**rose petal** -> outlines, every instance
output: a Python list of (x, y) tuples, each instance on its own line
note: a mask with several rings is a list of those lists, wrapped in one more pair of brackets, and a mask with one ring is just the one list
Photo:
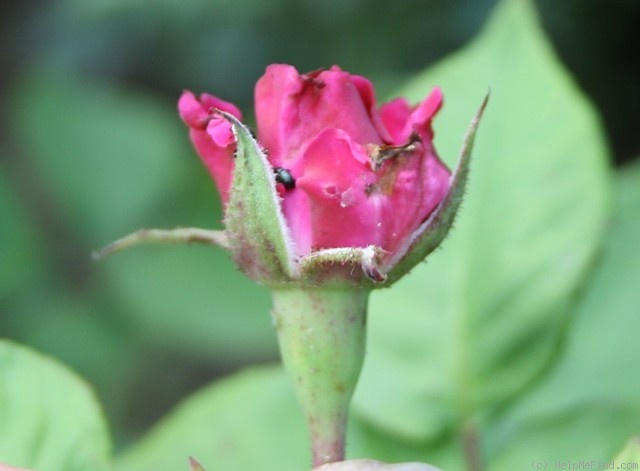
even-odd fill
[[(347, 133), (339, 129), (327, 129), (309, 144), (303, 156), (304, 172), (297, 181), (297, 188), (305, 193), (309, 199), (309, 215), (307, 232), (311, 234), (311, 250), (335, 247), (365, 247), (369, 245), (381, 245), (381, 215), (380, 204), (384, 204), (384, 200), (377, 201), (368, 197), (366, 193), (367, 185), (375, 182), (375, 176), (366, 162), (367, 156), (364, 148), (352, 140)], [(289, 215), (285, 213), (288, 220)]]
[(404, 136), (404, 130), (412, 111), (407, 100), (403, 97), (399, 97), (381, 106), (380, 111), (380, 115), (385, 127), (391, 136), (393, 145), (400, 145), (404, 142), (406, 142), (408, 136)]
[(348, 133), (354, 141), (363, 144), (371, 143), (382, 144), (383, 141), (372, 119), (368, 104), (363, 99), (370, 101), (374, 97), (370, 97), (362, 80), (356, 80), (356, 84), (351, 75), (335, 67), (329, 70), (300, 75), (292, 66), (276, 64), (268, 67), (265, 74), (256, 84), (256, 113), (259, 139), (263, 146), (269, 150), (272, 164), (290, 169), (296, 168), (308, 142), (327, 128), (338, 128)]
[(401, 141), (406, 141), (415, 129), (424, 141), (433, 139), (433, 132), (431, 128), (431, 121), (437, 112), (441, 108), (443, 101), (443, 97), (440, 87), (435, 87), (432, 91), (412, 112), (400, 136)]
[(183, 120), (190, 128), (190, 137), (194, 146), (213, 178), (222, 200), (226, 204), (232, 175), (233, 163), (233, 154), (235, 147), (235, 142), (230, 123), (211, 113), (215, 108), (228, 112), (241, 119), (241, 113), (236, 106), (209, 94), (202, 94), (198, 100), (191, 91), (185, 91), (181, 96), (178, 103), (179, 114)]

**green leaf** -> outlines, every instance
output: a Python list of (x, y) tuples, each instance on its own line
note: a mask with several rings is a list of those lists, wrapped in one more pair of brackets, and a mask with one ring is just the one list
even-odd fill
[[(614, 458), (614, 462), (621, 466), (621, 462), (627, 464), (626, 469), (633, 469), (633, 467), (627, 465), (633, 463), (636, 467), (636, 468), (640, 467), (640, 436), (633, 436), (627, 443), (622, 451)], [(623, 467), (618, 469), (624, 469)]]
[[(30, 285), (29, 290), (30, 297), (9, 310), (10, 314), (3, 322), (13, 339), (54, 357), (80, 375), (100, 393), (102, 405), (106, 413), (116, 425), (124, 422), (122, 416), (128, 417), (130, 412), (124, 404), (129, 391), (130, 378), (139, 376), (135, 370), (146, 356), (139, 353), (141, 339), (122, 330), (122, 321), (116, 313), (101, 306), (92, 298), (76, 292), (71, 293), (58, 289), (46, 290)], [(141, 335), (143, 341), (147, 339)]]
[(265, 283), (288, 280), (297, 274), (293, 261), (292, 244), (287, 224), (282, 213), (280, 198), (277, 192), (274, 171), (264, 151), (245, 126), (232, 115), (219, 111), (221, 115), (231, 123), (237, 146), (232, 183), (229, 192), (229, 200), (225, 212), (225, 226), (232, 254), (238, 267), (251, 278)]
[(559, 63), (544, 36), (530, 2), (523, 0), (502, 1), (482, 34), (464, 50), (438, 64), (409, 85), (403, 94), (417, 101), (436, 83), (443, 87), (446, 105), (434, 123), (437, 147), (443, 156), (455, 156), (466, 117), (491, 86), (492, 96), (476, 140), (468, 192), (454, 228), (440, 250), (391, 289), (372, 293), (369, 354), (355, 402), (358, 412), (378, 426), (410, 439), (432, 439), (478, 414), (485, 413), (521, 392), (552, 359), (572, 298), (599, 243), (607, 209), (608, 178), (606, 167), (607, 151), (595, 112)]
[(348, 432), (347, 454), (350, 459), (367, 458), (393, 463), (413, 461), (428, 463), (433, 465), (444, 471), (465, 470), (464, 452), (460, 443), (449, 438), (441, 441), (436, 444), (403, 440), (399, 437), (392, 435), (387, 432), (377, 429), (366, 423), (356, 417), (352, 417)]
[(304, 470), (310, 467), (310, 456), (305, 423), (294, 397), (292, 385), (281, 368), (263, 367), (248, 370), (207, 387), (188, 399), (158, 425), (139, 443), (122, 455), (118, 462), (118, 471), (147, 471), (187, 469), (189, 456), (197, 459), (207, 471), (286, 470)]
[(107, 428), (100, 409), (93, 394), (86, 384), (67, 369), (51, 359), (31, 350), (3, 339), (0, 343), (0, 456), (3, 462), (40, 471), (97, 471), (109, 469), (109, 459), (110, 447)]
[[(150, 431), (148, 435), (120, 456), (117, 463), (118, 471), (153, 471), (169, 469), (186, 469), (188, 456), (195, 458), (206, 471), (297, 471), (309, 469), (311, 456), (305, 421), (293, 393), (293, 385), (281, 367), (268, 366), (249, 369), (206, 387), (186, 400)], [(363, 423), (354, 420), (349, 425), (347, 454), (349, 459), (368, 458), (391, 462), (408, 461), (412, 460), (432, 463), (446, 469), (462, 469), (461, 451), (447, 442), (440, 447), (426, 450), (423, 444), (408, 444), (375, 430)]]
[(640, 163), (620, 171), (615, 180), (615, 206), (603, 252), (597, 262), (595, 271), (582, 291), (572, 318), (573, 322), (560, 359), (544, 380), (528, 395), (524, 398), (513, 413), (523, 419), (564, 410), (577, 404), (595, 401), (634, 401), (640, 408), (640, 374), (629, 368), (629, 359), (640, 358), (640, 344), (637, 340), (637, 334), (640, 330), (640, 317), (637, 310), (640, 305), (640, 291), (636, 288), (640, 277), (640, 253), (638, 246), (640, 235)]
[(41, 71), (24, 76), (13, 93), (12, 111), (14, 130), (18, 142), (32, 161), (37, 184), (45, 185), (43, 193), (49, 197), (48, 204), (58, 211), (66, 223), (76, 233), (96, 241), (90, 247), (142, 225), (141, 216), (165, 195), (178, 188), (186, 176), (180, 159), (193, 159), (174, 107), (143, 94), (111, 87), (104, 83), (90, 83), (81, 79), (67, 76), (63, 78)]
[[(491, 426), (487, 435), (496, 458), (496, 463), (501, 462), (505, 470), (517, 468), (520, 462), (543, 456), (562, 456), (578, 459), (608, 461), (629, 435), (637, 433), (640, 420), (640, 377), (633, 363), (634, 359), (640, 358), (640, 346), (637, 341), (637, 334), (640, 330), (640, 317), (638, 313), (640, 298), (637, 282), (640, 277), (640, 254), (637, 249), (640, 235), (640, 165), (636, 163), (633, 167), (622, 169), (616, 177), (614, 211), (604, 249), (576, 307), (571, 328), (559, 361), (535, 388), (520, 400)], [(536, 449), (530, 446), (532, 441), (538, 444)], [(525, 431), (515, 435), (514, 430)]]
[(489, 469), (497, 471), (512, 471), (516, 469), (532, 469), (532, 463), (547, 463), (547, 469), (581, 469), (565, 464), (565, 468), (560, 467), (562, 463), (597, 462), (601, 463), (600, 468), (594, 464), (591, 469), (606, 469), (604, 465), (610, 463), (613, 456), (622, 447), (629, 436), (629, 429), (637, 428), (640, 408), (619, 404), (594, 403), (552, 416), (539, 416), (526, 423), (518, 424), (503, 424), (494, 434), (487, 446), (491, 459)]

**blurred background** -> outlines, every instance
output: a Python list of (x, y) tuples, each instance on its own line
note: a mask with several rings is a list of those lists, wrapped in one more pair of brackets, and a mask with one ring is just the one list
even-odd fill
[[(138, 436), (185, 395), (217, 377), (247, 365), (277, 360), (277, 349), (270, 322), (268, 293), (236, 272), (225, 254), (205, 247), (141, 247), (96, 264), (89, 259), (91, 251), (137, 228), (186, 226), (219, 227), (221, 216), (216, 190), (192, 148), (174, 107), (181, 90), (207, 91), (237, 104), (251, 121), (253, 85), (268, 63), (286, 62), (306, 71), (338, 64), (348, 71), (371, 77), (382, 99), (411, 75), (462, 46), (477, 33), (495, 3), (491, 0), (407, 0), (400, 2), (377, 0), (152, 0), (4, 0), (0, 24), (0, 94), (2, 101), (0, 126), (0, 335), (32, 346), (66, 363), (92, 383), (105, 407), (119, 448)], [(556, 51), (600, 112), (617, 166), (640, 154), (640, 59), (640, 3), (635, 0), (543, 0), (536, 2)]]

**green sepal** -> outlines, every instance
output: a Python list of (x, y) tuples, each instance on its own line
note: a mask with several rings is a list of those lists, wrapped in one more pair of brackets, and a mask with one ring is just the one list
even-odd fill
[(274, 171), (264, 151), (253, 137), (249, 129), (233, 116), (217, 109), (218, 113), (231, 123), (237, 146), (231, 187), (229, 191), (229, 199), (225, 212), (225, 225), (230, 250), (236, 264), (246, 275), (255, 280), (270, 284), (286, 282), (296, 277), (297, 268), (293, 256), (292, 244), (287, 224), (281, 211), (280, 198), (277, 192)]
[(379, 247), (373, 245), (363, 248), (354, 248), (350, 247), (319, 250), (302, 257), (299, 262), (301, 275), (301, 279), (305, 280), (305, 284), (313, 286), (336, 285), (350, 285), (364, 287), (371, 287), (386, 281), (386, 275), (379, 269), (379, 263), (385, 252)]
[(410, 270), (440, 245), (448, 233), (452, 225), (463, 198), (468, 178), (471, 155), (475, 136), (480, 120), (488, 102), (489, 94), (487, 94), (475, 116), (472, 120), (464, 138), (457, 166), (451, 177), (451, 183), (449, 191), (445, 198), (405, 243), (404, 247), (400, 247), (394, 256), (389, 259), (382, 268), (383, 272), (389, 269), (386, 287), (396, 281)]

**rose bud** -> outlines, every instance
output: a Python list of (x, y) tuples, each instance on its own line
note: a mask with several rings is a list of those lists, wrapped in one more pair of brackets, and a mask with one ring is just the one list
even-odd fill
[(186, 90), (179, 99), (178, 108), (195, 148), (214, 179), (224, 207), (224, 231), (189, 229), (139, 231), (106, 247), (100, 255), (142, 242), (205, 242), (228, 248), (237, 266), (251, 278), (272, 288), (273, 315), (284, 363), (294, 380), (296, 392), (305, 414), (311, 438), (314, 466), (343, 460), (347, 411), (363, 363), (367, 301), (372, 288), (391, 285), (434, 250), (447, 235), (464, 193), (472, 144), (485, 101), (476, 115), (465, 138), (458, 165), (452, 174), (442, 162), (434, 149), (432, 121), (442, 105), (442, 92), (436, 87), (421, 103), (412, 107), (401, 97), (377, 107), (373, 86), (368, 80), (335, 67), (300, 75), (292, 65), (270, 65), (255, 87), (256, 136), (242, 123), (240, 111), (232, 104), (208, 94), (197, 96)]
[(343, 71), (336, 67), (301, 75), (291, 65), (270, 65), (255, 90), (257, 141), (242, 123), (239, 110), (231, 104), (207, 94), (198, 97), (186, 91), (179, 100), (180, 115), (189, 127), (191, 139), (217, 185), (225, 208), (225, 225), (231, 251), (238, 266), (252, 278), (269, 285), (294, 283), (314, 286), (328, 284), (389, 285), (420, 261), (441, 242), (451, 224), (464, 182), (464, 174), (456, 179), (438, 157), (433, 144), (432, 120), (442, 104), (442, 93), (437, 87), (415, 108), (400, 97), (377, 108), (373, 87), (367, 79)]

